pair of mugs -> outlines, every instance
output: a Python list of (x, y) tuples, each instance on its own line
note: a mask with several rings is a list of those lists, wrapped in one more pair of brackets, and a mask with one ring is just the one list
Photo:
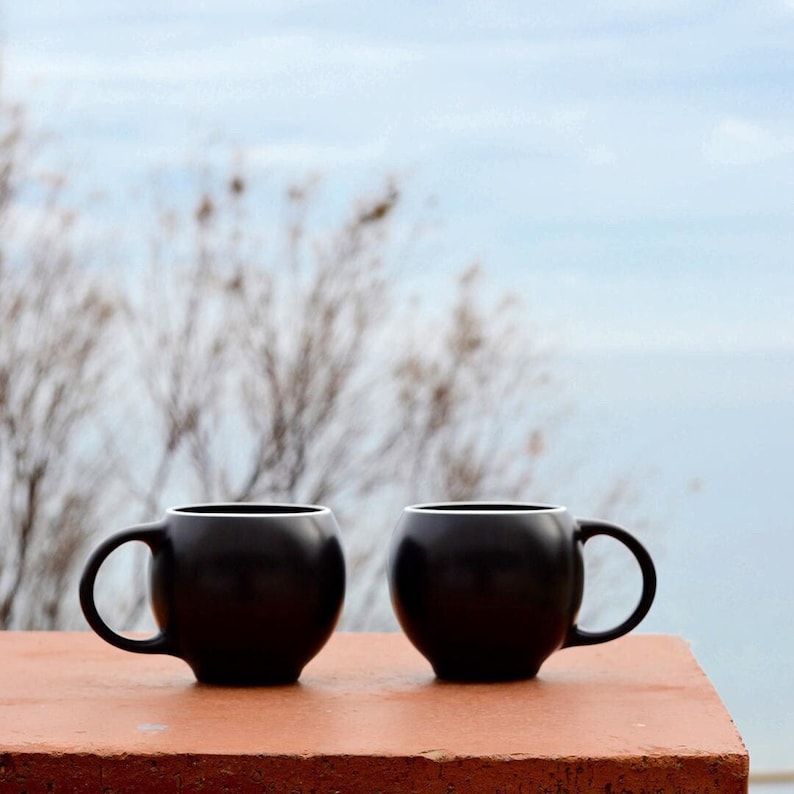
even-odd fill
[[(130, 652), (171, 654), (188, 662), (199, 682), (229, 685), (269, 685), (296, 682), (305, 664), (319, 652), (334, 630), (342, 609), (345, 587), (345, 565), (338, 526), (330, 509), (321, 506), (235, 503), (170, 508), (161, 521), (129, 528), (104, 540), (88, 558), (80, 583), (80, 603), (89, 625), (108, 643)], [(462, 681), (492, 681), (531, 678), (552, 652), (562, 647), (600, 643), (617, 638), (637, 626), (649, 610), (657, 588), (654, 565), (646, 549), (627, 531), (608, 522), (574, 519), (564, 507), (520, 503), (462, 502), (417, 505), (405, 508), (392, 536), (386, 567), (394, 612), (406, 635), (431, 664), (438, 678)], [(585, 632), (575, 625), (584, 587), (583, 544), (595, 535), (607, 535), (625, 544), (637, 560), (643, 576), (642, 596), (630, 617), (609, 631)], [(150, 597), (160, 633), (140, 640), (116, 633), (102, 620), (94, 601), (94, 581), (103, 562), (112, 551), (128, 541), (143, 541), (151, 550)]]

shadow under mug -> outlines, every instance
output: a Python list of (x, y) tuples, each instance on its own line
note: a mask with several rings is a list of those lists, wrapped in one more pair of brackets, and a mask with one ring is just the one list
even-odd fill
[[(601, 643), (620, 637), (636, 627), (647, 614), (656, 593), (656, 573), (651, 557), (639, 541), (623, 528), (603, 521), (574, 519), (564, 507), (516, 503), (465, 502), (416, 505), (405, 508), (393, 534), (389, 550), (388, 575), (391, 597), (396, 617), (411, 642), (429, 660), (439, 679), (485, 681), (524, 679), (535, 676), (543, 662), (558, 648)], [(642, 595), (634, 610), (624, 622), (609, 631), (587, 632), (575, 625), (584, 590), (583, 544), (596, 535), (607, 535), (623, 543), (635, 557), (643, 576)]]
[[(86, 561), (80, 584), (80, 603), (89, 625), (104, 641), (130, 652), (174, 655), (187, 662), (200, 682), (231, 685), (265, 685), (291, 683), (298, 679), (305, 664), (318, 653), (330, 636), (341, 613), (345, 589), (345, 566), (338, 526), (328, 507), (308, 505), (232, 503), (188, 506), (168, 509), (163, 520), (126, 529), (101, 542)], [(131, 540), (145, 543), (151, 551), (150, 598), (160, 632), (151, 638), (137, 639), (116, 633), (101, 618), (94, 600), (94, 584), (101, 565), (112, 551)]]

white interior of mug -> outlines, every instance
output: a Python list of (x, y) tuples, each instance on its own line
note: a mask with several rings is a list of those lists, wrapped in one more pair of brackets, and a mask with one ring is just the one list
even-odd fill
[(171, 508), (166, 512), (172, 513), (228, 516), (247, 516), (313, 514), (329, 512), (329, 508), (317, 505), (250, 503), (212, 503), (208, 504), (191, 505)]
[(454, 502), (419, 504), (404, 508), (408, 511), (417, 512), (468, 513), (510, 513), (533, 512), (565, 512), (565, 507), (543, 504), (499, 501), (497, 502)]

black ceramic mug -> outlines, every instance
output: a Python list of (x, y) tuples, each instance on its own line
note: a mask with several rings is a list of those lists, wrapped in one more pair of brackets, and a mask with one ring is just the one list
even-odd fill
[[(562, 507), (530, 504), (470, 502), (417, 505), (405, 508), (392, 536), (388, 561), (389, 584), (395, 615), (409, 639), (430, 662), (439, 679), (489, 681), (532, 678), (543, 663), (557, 648), (606, 642), (627, 633), (641, 622), (651, 606), (657, 588), (654, 564), (645, 548), (627, 530), (603, 521), (575, 519)], [(609, 631), (585, 632), (576, 625), (584, 586), (583, 543), (597, 535), (606, 535), (621, 541), (635, 555), (644, 581), (639, 602), (627, 620)]]
[[(234, 685), (263, 685), (295, 682), (307, 662), (316, 655), (329, 638), (341, 613), (345, 588), (345, 565), (338, 527), (330, 509), (320, 506), (239, 503), (199, 505), (168, 509), (161, 521), (128, 528), (103, 541), (88, 558), (80, 584), (80, 602), (87, 621), (97, 634), (111, 644), (131, 652), (170, 654), (186, 660), (200, 682)], [(148, 639), (136, 639), (117, 634), (101, 619), (94, 600), (94, 583), (101, 564), (112, 551), (128, 541), (141, 541), (151, 549), (150, 590), (152, 608), (161, 632)]]

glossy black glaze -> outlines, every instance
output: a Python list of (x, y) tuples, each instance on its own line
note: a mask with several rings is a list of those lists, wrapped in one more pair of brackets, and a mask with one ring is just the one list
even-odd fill
[[(315, 656), (329, 638), (341, 613), (345, 587), (345, 566), (338, 528), (329, 508), (292, 505), (225, 504), (168, 509), (164, 520), (127, 529), (102, 542), (86, 562), (80, 585), (81, 607), (91, 627), (108, 643), (133, 652), (170, 654), (186, 660), (200, 682), (233, 685), (259, 685), (295, 682), (307, 662)], [(137, 640), (119, 635), (107, 626), (98, 613), (93, 596), (95, 578), (104, 559), (118, 546), (133, 539), (146, 543), (152, 551), (150, 582), (152, 607), (161, 633), (149, 639)]]
[[(654, 599), (656, 583), (655, 570), (647, 551), (626, 530), (600, 521), (577, 521), (562, 507), (505, 503), (449, 503), (405, 508), (391, 539), (388, 562), (389, 585), (395, 614), (409, 639), (431, 663), (438, 678), (479, 681), (531, 678), (536, 675), (543, 661), (560, 647), (603, 642), (626, 633), (642, 620)], [(579, 630), (575, 623), (583, 592), (582, 544), (597, 534), (607, 534), (626, 544), (635, 556), (643, 572), (643, 595), (629, 619), (610, 631), (589, 633)]]

